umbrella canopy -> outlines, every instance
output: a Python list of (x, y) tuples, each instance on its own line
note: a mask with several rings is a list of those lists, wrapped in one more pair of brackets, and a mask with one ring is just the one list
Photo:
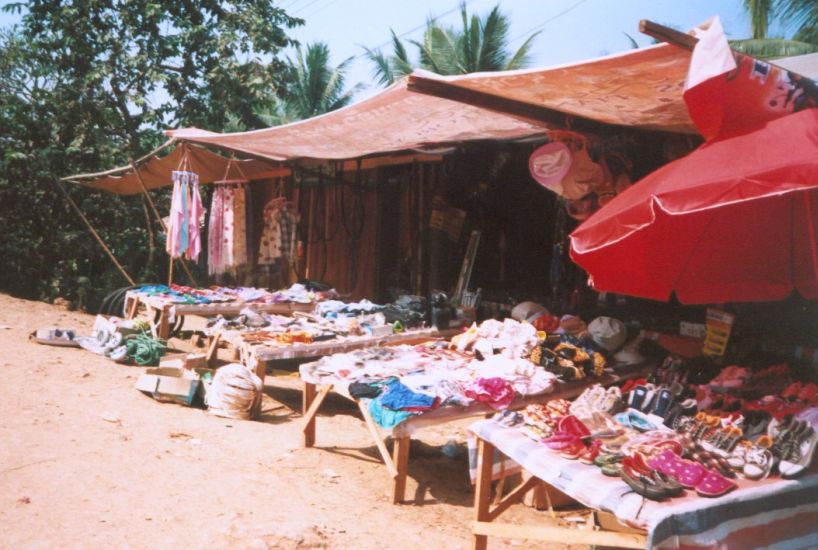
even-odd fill
[(592, 285), (598, 290), (668, 301), (673, 291), (683, 304), (784, 300), (795, 288), (806, 298), (818, 297), (818, 136), (818, 109), (808, 109), (769, 122), (756, 131), (708, 142), (694, 152), (657, 170), (609, 202), (571, 234), (571, 257), (590, 274)]

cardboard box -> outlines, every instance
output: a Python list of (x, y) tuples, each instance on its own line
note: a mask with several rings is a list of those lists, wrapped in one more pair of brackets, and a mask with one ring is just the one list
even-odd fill
[(207, 368), (207, 364), (206, 355), (202, 353), (177, 353), (173, 354), (169, 354), (162, 357), (159, 364), (160, 367), (166, 367), (193, 370), (198, 369)]
[(137, 379), (136, 388), (161, 402), (170, 402), (188, 405), (192, 404), (201, 384), (199, 378), (200, 374), (195, 371), (182, 368), (164, 367), (149, 368)]

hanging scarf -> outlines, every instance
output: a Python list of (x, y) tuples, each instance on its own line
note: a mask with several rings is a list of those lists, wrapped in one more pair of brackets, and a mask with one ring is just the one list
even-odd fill
[(201, 250), (200, 233), (199, 228), (204, 214), (199, 191), (199, 179), (197, 174), (187, 171), (172, 171), (173, 191), (166, 249), (169, 255), (173, 257), (185, 256), (193, 261), (197, 261)]

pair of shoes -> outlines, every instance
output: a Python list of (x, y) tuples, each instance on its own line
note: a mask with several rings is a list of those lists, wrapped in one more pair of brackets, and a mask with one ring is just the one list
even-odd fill
[(779, 459), (778, 469), (782, 477), (789, 478), (797, 477), (809, 468), (818, 442), (818, 435), (810, 424), (799, 420), (795, 420), (789, 432), (785, 434), (783, 441), (775, 444), (773, 448)]
[(744, 477), (754, 480), (766, 478), (770, 473), (773, 467), (775, 459), (768, 446), (760, 445), (756, 444), (749, 447), (745, 452), (742, 470)]
[(727, 391), (740, 388), (748, 381), (751, 376), (751, 372), (747, 368), (736, 365), (732, 365), (724, 368), (709, 384), (710, 388), (716, 391)]
[(79, 343), (75, 340), (76, 336), (76, 331), (67, 329), (53, 328), (47, 328), (45, 329), (38, 329), (29, 335), (29, 339), (31, 339), (38, 343), (47, 345), (69, 347), (80, 347)]
[(624, 427), (631, 428), (644, 432), (656, 429), (657, 426), (644, 414), (638, 410), (634, 409), (628, 409), (627, 411), (619, 413), (614, 417), (616, 421)]
[(710, 437), (700, 442), (703, 448), (709, 451), (726, 456), (730, 454), (736, 445), (744, 436), (743, 430), (736, 425), (732, 424), (728, 425), (720, 429), (715, 430)]

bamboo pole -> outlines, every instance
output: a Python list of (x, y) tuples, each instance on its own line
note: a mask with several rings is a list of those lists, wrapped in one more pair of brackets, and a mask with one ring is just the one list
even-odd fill
[[(132, 160), (130, 164), (139, 182), (143, 192), (153, 212), (166, 235), (168, 235), (168, 230), (166, 225), (148, 192), (146, 185), (133, 160)], [(177, 259), (194, 287), (198, 287), (198, 283), (189, 268), (184, 258), (182, 257)], [(172, 268), (170, 272), (172, 276)]]
[(64, 187), (62, 181), (56, 180), (57, 185), (65, 196), (69, 204), (75, 211), (85, 224), (113, 262), (120, 272), (129, 283), (131, 285), (135, 287), (136, 283), (126, 271), (103, 240), (79, 207), (70, 196)]
[[(61, 178), (61, 181), (72, 181), (81, 185), (86, 185), (86, 184), (76, 180), (85, 179), (95, 179), (106, 176), (116, 175), (127, 171), (130, 167), (124, 166), (105, 171), (93, 173), (80, 174)], [(175, 139), (172, 138), (161, 145), (135, 161), (137, 163), (141, 163), (157, 154), (164, 149), (176, 143)], [(129, 166), (133, 167), (134, 161), (132, 161)]]

